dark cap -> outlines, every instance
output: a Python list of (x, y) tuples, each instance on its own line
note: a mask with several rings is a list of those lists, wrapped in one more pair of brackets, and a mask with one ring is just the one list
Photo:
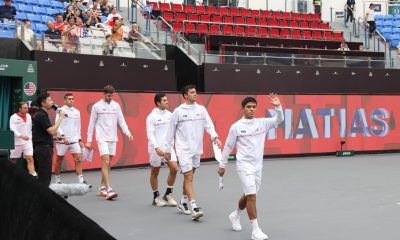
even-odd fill
[(25, 23), (27, 22), (30, 22), (32, 20), (28, 19), (25, 19), (21, 21)]

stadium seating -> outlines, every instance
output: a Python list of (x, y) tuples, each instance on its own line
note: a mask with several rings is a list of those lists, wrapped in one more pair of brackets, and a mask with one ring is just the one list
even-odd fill
[(391, 47), (396, 47), (399, 45), (400, 31), (400, 15), (378, 15), (376, 16), (375, 17), (375, 24), (376, 22), (377, 31), (384, 37), (386, 41), (390, 42)]

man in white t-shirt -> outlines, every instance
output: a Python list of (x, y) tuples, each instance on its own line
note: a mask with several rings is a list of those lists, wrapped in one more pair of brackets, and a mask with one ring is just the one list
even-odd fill
[(102, 174), (101, 185), (98, 192), (98, 196), (104, 197), (108, 200), (112, 200), (118, 197), (118, 194), (111, 188), (110, 181), (110, 169), (112, 160), (116, 153), (116, 147), (118, 139), (117, 130), (119, 125), (123, 133), (128, 137), (130, 141), (133, 141), (133, 137), (130, 132), (125, 120), (120, 106), (117, 102), (113, 101), (115, 90), (113, 86), (109, 85), (104, 87), (104, 99), (102, 99), (93, 105), (91, 112), (88, 130), (86, 147), (91, 149), (93, 133), (96, 128), (96, 139), (99, 151), (102, 161)]
[[(197, 94), (195, 85), (186, 85), (182, 91), (182, 95), (185, 99), (187, 101), (175, 109), (172, 115), (167, 134), (165, 147), (164, 149), (165, 157), (168, 161), (171, 160), (171, 148), (175, 145), (176, 154), (180, 165), (181, 171), (184, 175), (183, 190), (183, 195), (178, 207), (179, 211), (189, 216), (192, 212), (192, 220), (197, 220), (205, 214), (197, 205), (195, 199), (195, 194), (193, 188), (193, 180), (196, 169), (200, 167), (200, 157), (203, 152), (203, 143), (204, 129), (211, 136), (211, 140), (219, 147), (221, 147), (221, 142), (215, 130), (214, 125), (205, 107), (196, 103)], [(191, 210), (190, 212), (187, 205), (190, 200)]]
[(244, 117), (231, 126), (224, 148), (218, 172), (221, 178), (224, 174), (229, 155), (236, 145), (237, 150), (236, 157), (236, 169), (240, 179), (244, 193), (240, 198), (237, 209), (229, 215), (233, 230), (241, 232), (242, 228), (240, 221), (240, 213), (246, 208), (252, 227), (252, 234), (251, 239), (257, 240), (268, 239), (268, 236), (262, 232), (258, 225), (257, 218), (256, 201), (256, 197), (261, 185), (264, 150), (266, 135), (270, 129), (275, 128), (284, 120), (283, 111), (278, 97), (274, 94), (269, 94), (269, 102), (275, 106), (276, 116), (269, 118), (255, 118), (257, 106), (257, 102), (255, 98), (251, 97), (247, 97), (242, 102)]
[[(168, 97), (163, 93), (157, 93), (154, 98), (154, 102), (156, 106), (148, 116), (146, 120), (146, 128), (148, 141), (148, 151), (150, 160), (151, 172), (150, 181), (153, 192), (153, 205), (160, 207), (167, 205), (176, 207), (177, 203), (172, 196), (173, 186), (175, 181), (178, 169), (177, 159), (174, 150), (171, 148), (171, 160), (166, 162), (162, 149), (165, 144), (166, 136), (172, 114), (168, 109)], [(158, 188), (158, 176), (160, 169), (162, 162), (169, 167), (169, 174), (167, 180), (167, 188), (163, 198), (159, 195)]]
[(372, 35), (376, 29), (375, 18), (374, 4), (372, 3), (371, 3), (366, 11), (366, 14), (365, 19), (369, 25), (369, 29), (370, 37), (372, 37)]
[(15, 164), (18, 158), (20, 158), (22, 154), (27, 162), (27, 166), (29, 173), (33, 176), (37, 176), (34, 165), (33, 154), (32, 131), (32, 119), (28, 111), (28, 104), (25, 102), (20, 102), (18, 105), (18, 112), (14, 114), (10, 117), (10, 130), (14, 132), (14, 145), (15, 145), (14, 149), (10, 151), (11, 162)]
[[(64, 101), (65, 105), (61, 108), (67, 115), (61, 123), (57, 131), (57, 136), (59, 140), (56, 142), (57, 158), (54, 171), (56, 183), (61, 183), (61, 166), (65, 155), (68, 150), (71, 154), (75, 163), (75, 168), (79, 183), (87, 184), (83, 177), (82, 165), (81, 160), (81, 149), (84, 145), (81, 139), (81, 122), (80, 111), (74, 107), (74, 97), (72, 93), (68, 93), (64, 95)], [(58, 119), (60, 114), (56, 114), (56, 122)], [(92, 186), (88, 184), (90, 188)]]

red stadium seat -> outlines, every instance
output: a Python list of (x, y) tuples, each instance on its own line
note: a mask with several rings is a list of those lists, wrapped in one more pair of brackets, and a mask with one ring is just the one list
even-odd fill
[(207, 13), (206, 8), (205, 6), (196, 6), (196, 13), (199, 14), (203, 14)]
[(283, 12), (282, 17), (282, 18), (286, 20), (290, 20), (291, 19), (291, 15), (290, 12)]
[(267, 26), (268, 24), (265, 18), (261, 18), (259, 19), (258, 20), (258, 25), (260, 25)]
[(299, 13), (292, 13), (292, 19), (295, 20), (301, 20), (301, 14)]
[[(250, 10), (251, 12), (251, 16), (254, 18), (258, 18), (262, 15), (261, 14), (260, 10)], [(243, 17), (243, 14), (242, 15)]]
[(294, 20), (292, 20), (291, 19), (290, 24), (289, 26), (295, 28), (299, 27), (298, 22)]
[(324, 34), (324, 39), (327, 40), (333, 40), (333, 33), (330, 31), (325, 31)]
[(191, 21), (199, 21), (199, 16), (196, 14), (189, 14), (188, 16), (188, 20)]
[(303, 20), (307, 20), (305, 21), (311, 20), (310, 14), (306, 13), (302, 13), (302, 15), (301, 15)]
[(278, 23), (277, 19), (270, 19), (268, 25), (273, 26), (279, 26)]
[(304, 21), (301, 21), (300, 24), (300, 28), (309, 28), (309, 26), (308, 22)]
[(301, 35), (300, 30), (296, 29), (293, 29), (292, 32), (292, 38), (300, 39), (301, 37)]
[(312, 37), (314, 38), (312, 39), (321, 40), (323, 39), (322, 34), (322, 32), (320, 31), (313, 31)]
[(213, 34), (220, 34), (220, 29), (219, 25), (211, 25), (210, 28), (210, 32), (208, 33)]
[(241, 16), (240, 12), (238, 8), (230, 8), (230, 15), (233, 16)]
[(245, 35), (245, 31), (243, 26), (236, 26), (234, 31), (234, 35), (239, 36), (241, 36)]
[(306, 30), (305, 29), (302, 33), (303, 38), (308, 39), (312, 39), (311, 32), (312, 31)]
[(278, 19), (282, 17), (281, 13), (283, 12), (278, 11), (274, 11), (272, 12), (272, 16), (274, 19)]
[(244, 18), (242, 17), (236, 17), (235, 19), (235, 23), (238, 24), (245, 24)]
[(290, 33), (289, 29), (281, 29), (280, 37), (281, 36), (283, 38), (290, 38)]
[(228, 25), (224, 25), (223, 27), (222, 25), (222, 34), (225, 35), (233, 35), (233, 27)]
[(226, 23), (231, 23), (231, 24), (235, 23), (234, 20), (233, 16), (224, 16), (223, 18), (223, 22)]
[(246, 21), (247, 24), (252, 25), (256, 25), (256, 23), (255, 18), (247, 18)]
[[(271, 11), (267, 10), (261, 10), (261, 17), (264, 18), (271, 18)], [(256, 17), (254, 15), (253, 13), (253, 17)]]
[(320, 25), (320, 29), (329, 29), (329, 23), (322, 23), (321, 21)]
[(314, 21), (310, 23), (310, 28), (317, 29), (319, 28), (319, 26), (318, 22), (314, 22)]
[(172, 4), (172, 11), (175, 12), (183, 12), (183, 8), (181, 4)]
[[(252, 11), (248, 9), (241, 9), (240, 11), (240, 15), (243, 17), (252, 17)], [(259, 15), (259, 10), (258, 13)]]
[(310, 19), (314, 21), (320, 21), (321, 20), (320, 15), (321, 14), (310, 14)]
[(174, 22), (173, 24), (172, 22), (172, 27), (175, 33), (176, 32), (182, 32), (183, 30), (183, 26), (181, 22)]
[(184, 4), (184, 12), (187, 13), (194, 13), (195, 11), (195, 6), (190, 4), (186, 4), (185, 6)]
[(270, 37), (280, 37), (279, 30), (278, 28), (271, 28), (269, 34)]
[(246, 36), (253, 36), (257, 35), (256, 28), (254, 27), (247, 27), (246, 32)]
[(288, 25), (287, 20), (282, 19), (282, 20), (279, 21), (279, 26), (284, 27), (288, 27)]
[(176, 21), (179, 22), (184, 22), (182, 21), (187, 20), (186, 17), (186, 13), (181, 12), (177, 12), (179, 13), (176, 13)]
[(149, 2), (149, 4), (151, 4), (153, 8), (154, 12), (155, 11), (161, 10), (159, 8), (158, 2)]
[(208, 24), (199, 24), (198, 27), (198, 32), (199, 36), (203, 34), (207, 34), (209, 33)]
[(185, 30), (186, 36), (187, 38), (189, 34), (192, 33), (197, 33), (196, 29), (195, 24), (191, 23), (186, 23), (185, 26)]
[(200, 21), (205, 22), (211, 22), (211, 16), (207, 14), (204, 14), (200, 16)]
[(340, 41), (344, 40), (343, 35), (343, 33), (341, 32), (334, 32), (333, 35), (333, 40)]
[(258, 28), (258, 36), (261, 37), (267, 37), (268, 36), (268, 32), (267, 28), (260, 28), (262, 27)]
[(165, 11), (162, 16), (166, 21), (170, 22), (175, 20), (174, 15), (175, 14), (169, 11)]
[(207, 13), (210, 14), (218, 14), (218, 12), (217, 7), (213, 6), (208, 6), (207, 9)]
[(169, 3), (160, 3), (160, 10), (163, 11), (171, 11), (171, 8)]
[(229, 12), (229, 8), (225, 7), (221, 7), (220, 9), (219, 7), (219, 15), (221, 16), (225, 16), (230, 15)]
[(212, 22), (220, 22), (218, 23), (224, 22), (222, 20), (222, 16), (217, 15), (213, 15), (212, 18)]

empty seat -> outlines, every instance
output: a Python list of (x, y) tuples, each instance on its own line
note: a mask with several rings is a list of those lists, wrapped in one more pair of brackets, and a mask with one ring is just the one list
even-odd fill
[(333, 40), (333, 32), (329, 31), (325, 31), (324, 34), (324, 39), (327, 40)]
[(255, 36), (257, 34), (256, 29), (255, 27), (247, 27), (246, 32), (246, 36)]
[(227, 23), (232, 23), (233, 25), (234, 21), (233, 16), (224, 16), (223, 20), (224, 18), (224, 21), (222, 22)]
[(278, 26), (278, 20), (276, 19), (270, 19), (268, 25), (273, 26)]
[(171, 8), (169, 3), (160, 3), (160, 10), (163, 11), (171, 11)]
[(196, 24), (190, 23), (186, 23), (185, 26), (185, 30), (186, 36), (187, 38), (189, 34), (192, 33), (197, 33), (197, 31), (195, 25)]
[(39, 5), (37, 0), (25, 0), (25, 2), (27, 5), (34, 6)]
[(321, 40), (323, 39), (322, 34), (322, 32), (320, 31), (313, 31), (312, 37), (314, 38), (312, 39)]
[(304, 21), (301, 21), (300, 24), (300, 28), (309, 28), (308, 22)]
[(316, 22), (311, 22), (310, 24), (310, 28), (317, 29), (319, 28), (319, 24)]
[(279, 31), (279, 29), (275, 28), (271, 28), (269, 32), (269, 36), (272, 37), (279, 37), (280, 36)]
[(233, 33), (233, 27), (228, 25), (224, 25), (223, 27), (222, 25), (222, 31), (223, 35), (232, 35)]
[(239, 9), (237, 8), (230, 8), (230, 15), (233, 16), (240, 16), (241, 15)]
[(200, 21), (205, 22), (211, 22), (211, 16), (207, 14), (204, 14), (200, 16)]
[(311, 39), (312, 38), (311, 31), (307, 30), (304, 30), (302, 33), (302, 37), (305, 39)]
[(197, 14), (189, 14), (188, 16), (188, 20), (191, 21), (199, 21), (199, 18)]
[(289, 38), (290, 37), (290, 33), (289, 29), (281, 29), (280, 37), (281, 36), (283, 38)]
[(245, 24), (244, 18), (242, 17), (236, 17), (235, 19), (235, 23), (238, 24)]
[[(264, 18), (270, 18), (271, 16), (271, 11), (267, 10), (261, 10), (261, 17)], [(253, 15), (253, 17), (255, 17), (254, 14)], [(251, 12), (253, 13), (255, 12)]]
[(176, 12), (176, 21), (179, 22), (184, 22), (182, 21), (186, 20), (186, 14), (182, 12), (178, 12), (177, 14)]
[(344, 40), (343, 35), (343, 33), (341, 32), (334, 32), (333, 35), (333, 40), (341, 41)]
[(175, 14), (169, 11), (164, 11), (162, 15), (162, 16), (166, 21), (170, 22), (175, 20), (174, 15)]
[(217, 7), (213, 6), (208, 6), (207, 9), (207, 13), (210, 14), (218, 14)]
[(307, 13), (302, 13), (302, 15), (301, 15), (303, 20), (307, 21), (311, 20), (311, 15)]
[(292, 13), (292, 19), (295, 20), (300, 20), (301, 18), (301, 14), (299, 13)]
[(222, 16), (217, 15), (213, 15), (212, 18), (212, 22), (220, 22), (218, 23), (222, 22)]
[(294, 20), (292, 20), (291, 19), (290, 24), (289, 26), (295, 28), (299, 27), (298, 24), (298, 22)]
[(245, 35), (245, 31), (243, 26), (236, 26), (234, 31), (234, 35), (239, 36), (241, 36)]
[(329, 29), (329, 23), (322, 23), (321, 21), (319, 28), (322, 29)]
[(23, 4), (19, 4), (19, 11), (21, 12), (28, 13), (32, 13), (33, 11), (32, 6), (27, 5)]
[(31, 14), (27, 14), (27, 19), (31, 20), (31, 22), (40, 23), (42, 22), (42, 19), (40, 15)]
[(268, 24), (266, 19), (265, 18), (262, 18), (258, 19), (258, 20), (257, 24), (260, 25), (267, 26)]
[[(55, 0), (51, 0), (51, 3), (53, 8), (64, 9), (64, 5), (60, 2)], [(154, 10), (154, 5), (153, 8)]]
[(198, 32), (199, 36), (203, 34), (207, 34), (209, 33), (208, 26), (207, 24), (199, 24), (198, 27)]
[(174, 22), (173, 24), (172, 22), (172, 27), (174, 32), (182, 32), (183, 30), (183, 26), (181, 22)]
[(38, 5), (44, 7), (51, 7), (52, 5), (50, 1), (51, 0), (38, 0)]
[(32, 9), (35, 14), (46, 15), (47, 15), (47, 13), (46, 8), (37, 6), (33, 6)]
[(288, 25), (287, 20), (283, 20), (285, 19), (279, 21), (279, 26), (284, 27), (288, 27)]
[(314, 14), (310, 14), (310, 20), (315, 21), (320, 21), (321, 20), (320, 15), (321, 14), (316, 13)]
[(212, 25), (211, 24), (209, 33), (212, 34), (220, 34), (220, 29), (219, 25)]
[(41, 33), (47, 30), (48, 29), (47, 25), (39, 23), (37, 24), (36, 25), (36, 32)]
[(152, 10), (156, 11), (159, 10), (159, 7), (157, 2), (148, 2), (148, 4), (152, 5)]
[(48, 8), (46, 9), (47, 15), (53, 15), (61, 13), (63, 11), (57, 10), (59, 9)]
[(282, 17), (282, 18), (287, 20), (291, 19), (291, 15), (290, 12), (283, 12)]
[(258, 28), (258, 36), (261, 37), (267, 37), (268, 36), (268, 32), (267, 28), (260, 28), (262, 27)]
[(172, 4), (172, 11), (175, 12), (183, 12), (183, 8), (181, 4)]
[(17, 13), (16, 18), (17, 20), (21, 21), (27, 18), (27, 14), (25, 13)]
[[(252, 11), (248, 9), (241, 9), (240, 11), (240, 15), (243, 17), (255, 17), (253, 16), (252, 15)], [(255, 10), (253, 11), (258, 12), (258, 16), (256, 17), (259, 17), (259, 11)]]
[(207, 13), (206, 8), (205, 6), (196, 6), (196, 13), (199, 14), (203, 14)]
[(247, 18), (246, 21), (247, 24), (251, 25), (255, 25), (256, 23), (255, 18)]
[(292, 38), (296, 38), (297, 39), (301, 38), (301, 35), (300, 30), (296, 29), (293, 29), (292, 32)]
[(273, 11), (272, 13), (272, 17), (276, 19), (278, 19), (282, 17), (282, 12), (278, 11)]
[(189, 4), (185, 4), (187, 5), (184, 5), (184, 12), (187, 13), (193, 13), (195, 12), (195, 8), (194, 5)]
[(46, 22), (50, 21), (54, 22), (55, 21), (54, 17), (47, 16), (45, 15), (46, 16), (41, 16), (43, 24), (44, 23), (48, 23)]
[(224, 7), (220, 7), (222, 8), (219, 8), (219, 14), (220, 16), (224, 16), (229, 15), (229, 8)]

